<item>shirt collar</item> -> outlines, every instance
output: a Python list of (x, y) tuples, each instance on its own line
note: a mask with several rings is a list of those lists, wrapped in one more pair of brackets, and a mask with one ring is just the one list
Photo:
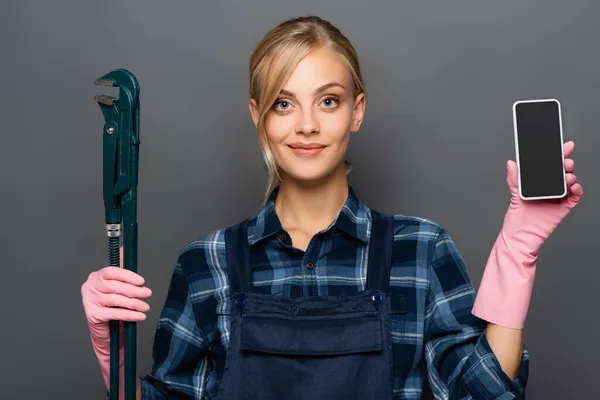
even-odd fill
[[(341, 209), (335, 219), (325, 231), (336, 228), (350, 236), (366, 243), (368, 234), (368, 209), (357, 197), (352, 187), (348, 184), (348, 195), (345, 203)], [(275, 211), (275, 202), (280, 186), (276, 186), (273, 190), (264, 206), (259, 211), (255, 218), (254, 224), (250, 224), (248, 228), (248, 241), (251, 246), (262, 240), (283, 231), (280, 221)]]

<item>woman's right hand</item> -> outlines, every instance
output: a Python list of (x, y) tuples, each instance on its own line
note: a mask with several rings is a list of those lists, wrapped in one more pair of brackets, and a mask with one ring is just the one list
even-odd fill
[[(123, 268), (123, 247), (120, 251), (120, 267), (108, 266), (91, 273), (86, 281), (81, 287), (82, 300), (89, 328), (92, 346), (99, 362), (107, 389), (110, 389), (110, 321), (112, 320), (140, 322), (146, 319), (146, 313), (150, 308), (149, 304), (141, 299), (150, 297), (152, 293), (149, 288), (142, 286), (145, 282), (144, 278), (138, 274)], [(120, 326), (120, 359), (123, 360), (124, 345), (123, 325), (121, 321)], [(120, 365), (120, 399), (123, 395), (123, 361)], [(139, 390), (139, 378), (137, 385)]]
[(139, 299), (151, 297), (152, 292), (148, 287), (142, 286), (145, 282), (144, 278), (138, 274), (122, 268), (122, 256), (121, 259), (121, 267), (108, 266), (90, 273), (87, 280), (81, 287), (82, 300), (88, 324), (95, 328), (108, 327), (109, 320), (132, 321), (138, 322), (146, 319), (145, 313), (150, 309), (149, 304)]

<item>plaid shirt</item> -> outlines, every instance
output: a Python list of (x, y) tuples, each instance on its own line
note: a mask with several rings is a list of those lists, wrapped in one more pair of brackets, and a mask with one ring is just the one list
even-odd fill
[[(391, 310), (393, 353), (393, 399), (420, 399), (426, 376), (431, 390), (438, 399), (511, 399), (523, 395), (528, 375), (528, 351), (524, 349), (518, 378), (512, 380), (504, 373), (486, 338), (486, 322), (471, 314), (475, 293), (464, 262), (447, 231), (433, 222), (417, 217), (394, 215), (395, 224), (390, 284), (390, 292), (406, 297), (405, 311)], [(221, 382), (229, 338), (230, 308), (228, 278), (223, 229), (209, 233), (186, 244), (177, 259), (165, 304), (158, 322), (154, 343), (152, 372), (141, 380), (144, 400), (165, 399), (215, 399)], [(365, 289), (368, 248), (371, 224), (370, 209), (360, 202), (350, 186), (346, 203), (330, 226), (313, 237), (305, 252), (293, 247), (289, 236), (282, 227), (274, 209), (274, 202), (278, 189), (274, 190), (265, 206), (249, 221), (248, 236), (253, 266), (254, 292), (290, 297), (350, 294)]]

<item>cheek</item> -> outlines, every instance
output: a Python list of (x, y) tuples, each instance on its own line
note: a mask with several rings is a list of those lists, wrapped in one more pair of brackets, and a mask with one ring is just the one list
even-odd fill
[(292, 118), (282, 118), (277, 116), (275, 117), (268, 117), (265, 121), (265, 125), (266, 135), (269, 142), (275, 144), (279, 144), (288, 136), (289, 132), (293, 131), (294, 124)]
[(341, 145), (345, 145), (348, 139), (350, 132), (352, 122), (351, 117), (352, 119), (351, 111), (340, 109), (337, 113), (333, 113), (325, 116), (322, 120), (321, 127), (323, 132), (327, 132), (327, 136), (331, 137), (331, 140), (340, 144)]

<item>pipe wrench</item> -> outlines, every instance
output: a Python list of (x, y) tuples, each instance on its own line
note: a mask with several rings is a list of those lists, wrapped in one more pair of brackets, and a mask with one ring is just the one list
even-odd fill
[[(95, 85), (119, 88), (118, 98), (105, 95), (98, 95), (93, 98), (101, 108), (105, 121), (103, 132), (103, 193), (105, 208), (105, 224), (109, 253), (109, 266), (120, 267), (120, 247), (122, 238), (123, 254), (123, 267), (137, 273), (138, 228), (137, 217), (137, 193), (140, 137), (139, 126), (140, 113), (139, 95), (140, 89), (136, 77), (130, 72), (124, 69), (116, 69), (96, 80)], [(125, 400), (136, 400), (136, 322), (123, 321), (124, 329), (124, 386)], [(119, 388), (119, 367), (120, 321), (114, 319), (110, 324), (110, 389), (107, 393), (107, 399), (118, 400)]]

